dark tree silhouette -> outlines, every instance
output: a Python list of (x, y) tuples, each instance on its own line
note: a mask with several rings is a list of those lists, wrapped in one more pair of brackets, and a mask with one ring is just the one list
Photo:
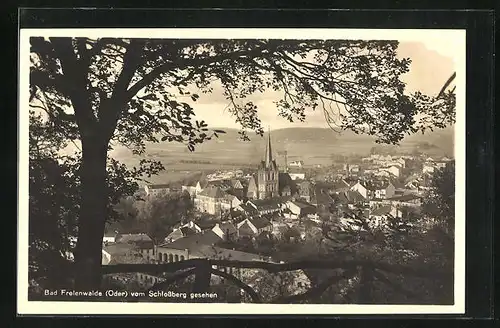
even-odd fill
[(200, 96), (190, 91), (194, 88), (202, 93), (212, 93), (214, 84), (220, 84), (229, 103), (228, 111), (242, 127), (242, 138), (248, 139), (247, 130), (263, 133), (255, 104), (244, 99), (254, 94), (271, 89), (282, 91), (283, 98), (276, 101), (278, 114), (289, 120), (305, 120), (305, 108), (322, 109), (328, 123), (335, 129), (350, 129), (357, 133), (368, 133), (377, 137), (377, 142), (396, 143), (406, 134), (424, 130), (433, 126), (441, 127), (454, 121), (454, 94), (447, 91), (438, 99), (418, 93), (411, 95), (405, 94), (405, 86), (399, 77), (408, 70), (410, 60), (396, 58), (398, 41), (323, 40), (181, 40), (125, 39), (51, 38), (31, 37), (30, 106), (45, 111), (53, 124), (68, 140), (81, 142), (82, 150), (78, 176), (81, 182), (81, 197), (78, 220), (78, 240), (75, 252), (76, 270), (76, 288), (94, 288), (100, 285), (100, 272), (101, 244), (109, 201), (107, 184), (107, 154), (111, 144), (117, 143), (131, 147), (137, 154), (144, 153), (145, 142), (173, 141), (184, 142), (192, 152), (196, 145), (224, 131), (209, 131), (206, 122), (194, 120), (195, 111), (192, 105)]

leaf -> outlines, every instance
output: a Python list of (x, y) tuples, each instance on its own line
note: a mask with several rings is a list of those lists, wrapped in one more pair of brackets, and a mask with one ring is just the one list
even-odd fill
[(214, 130), (215, 133), (220, 134), (226, 134), (226, 132), (222, 130)]

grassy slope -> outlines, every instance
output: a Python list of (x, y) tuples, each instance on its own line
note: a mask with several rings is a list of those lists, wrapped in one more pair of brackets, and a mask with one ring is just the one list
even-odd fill
[[(189, 152), (184, 144), (172, 143), (148, 144), (146, 157), (159, 160), (166, 166), (167, 171), (151, 180), (157, 182), (166, 182), (179, 179), (189, 175), (194, 171), (207, 170), (213, 170), (225, 168), (242, 167), (258, 163), (263, 158), (266, 139), (255, 135), (250, 135), (252, 141), (248, 142), (239, 141), (237, 130), (231, 129), (224, 129), (227, 133), (223, 135), (217, 140), (212, 140), (198, 146), (194, 152)], [(290, 128), (271, 131), (274, 153), (279, 163), (283, 163), (283, 158), (276, 153), (287, 149), (289, 161), (296, 160), (302, 160), (307, 164), (331, 164), (331, 155), (336, 155), (368, 154), (373, 146), (379, 146), (374, 143), (374, 138), (364, 135), (357, 135), (351, 132), (344, 132), (340, 134), (328, 129), (314, 128)], [(453, 155), (453, 128), (441, 129), (424, 135), (418, 134), (406, 137), (398, 148), (404, 151), (411, 151), (421, 143), (427, 143), (435, 146), (426, 150), (429, 154), (440, 155)], [(128, 149), (118, 148), (113, 151), (112, 156), (128, 165), (136, 165), (140, 158), (132, 155)], [(196, 161), (189, 163), (184, 161)]]

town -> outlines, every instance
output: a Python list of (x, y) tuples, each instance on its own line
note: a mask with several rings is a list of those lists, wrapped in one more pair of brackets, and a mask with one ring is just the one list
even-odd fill
[[(329, 166), (307, 163), (307, 159), (287, 162), (281, 167), (277, 164), (271, 134), (269, 134), (260, 164), (254, 170), (240, 169), (203, 173), (197, 180), (177, 186), (170, 184), (153, 184), (144, 186), (143, 195), (146, 201), (172, 194), (188, 194), (193, 208), (192, 214), (176, 223), (164, 239), (155, 241), (146, 231), (132, 233), (108, 229), (103, 240), (103, 266), (121, 263), (167, 263), (199, 258), (224, 259), (281, 263), (310, 256), (316, 251), (310, 245), (321, 236), (326, 225), (338, 231), (353, 228), (351, 212), (359, 210), (366, 218), (370, 225), (383, 228), (391, 218), (404, 216), (409, 210), (418, 213), (422, 204), (422, 199), (430, 186), (432, 173), (454, 161), (450, 157), (430, 157), (424, 154), (406, 155), (372, 154)], [(304, 293), (317, 279), (314, 274), (305, 270), (290, 271), (285, 280), (288, 294)], [(253, 288), (259, 289), (259, 282), (270, 278), (261, 269), (216, 268), (236, 277)], [(127, 284), (132, 281), (143, 288), (149, 288), (167, 278), (165, 274), (154, 275), (145, 273), (115, 275), (109, 278)], [(246, 301), (242, 293), (236, 301)], [(222, 281), (222, 277), (213, 277), (216, 283)]]

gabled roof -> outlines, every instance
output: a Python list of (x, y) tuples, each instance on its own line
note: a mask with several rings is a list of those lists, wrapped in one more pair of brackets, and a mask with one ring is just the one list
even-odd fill
[(366, 201), (366, 198), (357, 191), (354, 191), (350, 190), (345, 192), (345, 195), (349, 203), (357, 202), (361, 202)]
[(199, 194), (199, 195), (204, 196), (211, 198), (217, 199), (222, 198), (226, 195), (225, 194), (219, 187), (212, 186), (208, 186), (208, 187), (202, 190)]
[(231, 187), (237, 189), (242, 189), (243, 187), (243, 183), (238, 179), (234, 179), (230, 180)]
[(202, 220), (196, 221), (195, 223), (200, 229), (205, 230), (211, 229), (215, 226), (216, 222), (217, 221), (204, 219)]
[(327, 205), (333, 203), (334, 200), (333, 199), (329, 194), (325, 193), (316, 193), (315, 197), (314, 198), (315, 203), (319, 205)]
[(232, 188), (232, 182), (229, 180), (212, 180), (207, 182), (207, 186), (205, 187), (217, 187), (223, 190), (227, 190), (231, 188)]
[(270, 221), (264, 218), (258, 217), (250, 219), (249, 220), (257, 229), (261, 229), (271, 225)]
[(240, 208), (246, 213), (247, 213), (251, 214), (256, 213), (257, 210), (252, 206), (251, 205), (242, 203), (242, 204), (239, 205)]
[(225, 233), (229, 232), (229, 234), (232, 234), (237, 232), (236, 226), (233, 223), (229, 222), (224, 222), (219, 225), (220, 229)]
[(344, 180), (337, 180), (332, 183), (332, 190), (342, 190), (347, 189), (352, 186)]

